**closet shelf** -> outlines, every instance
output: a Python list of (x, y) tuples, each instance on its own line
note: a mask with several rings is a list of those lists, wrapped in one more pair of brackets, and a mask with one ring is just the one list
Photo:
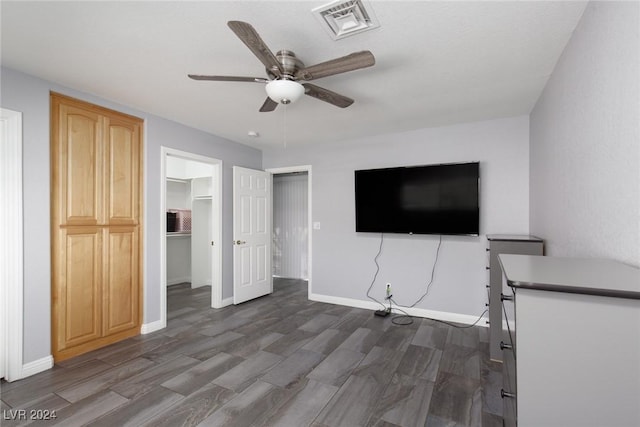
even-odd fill
[(173, 178), (168, 177), (167, 176), (166, 181), (171, 182), (173, 182), (185, 184), (189, 184), (190, 182), (191, 181), (187, 179)]

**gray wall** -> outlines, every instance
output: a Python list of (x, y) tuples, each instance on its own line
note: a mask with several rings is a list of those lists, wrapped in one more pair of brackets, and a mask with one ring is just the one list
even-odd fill
[[(529, 173), (528, 116), (513, 118), (426, 129), (341, 142), (329, 142), (312, 147), (271, 149), (264, 151), (264, 167), (269, 168), (302, 165), (312, 165), (312, 221), (320, 222), (321, 230), (313, 230), (312, 267), (312, 293), (318, 295), (367, 301), (366, 292), (375, 272), (374, 260), (380, 241), (380, 234), (355, 232), (354, 193), (354, 170), (371, 168), (473, 161), (481, 161), (481, 233), (529, 233), (528, 178)], [(417, 308), (469, 315), (478, 315), (485, 309), (487, 276), (486, 269), (485, 237), (458, 237), (444, 236), (434, 282), (429, 295)], [(424, 290), (429, 277), (438, 240), (437, 236), (387, 234), (379, 261), (381, 269), (372, 294), (379, 299), (383, 298), (385, 282), (392, 282), (395, 301), (405, 305), (413, 303)]]
[[(144, 324), (160, 320), (160, 227), (162, 215), (160, 208), (160, 197), (162, 186), (160, 178), (161, 145), (223, 160), (223, 241), (231, 241), (232, 217), (232, 165), (254, 168), (261, 168), (261, 151), (242, 145), (142, 112), (60, 86), (10, 69), (2, 68), (1, 95), (1, 107), (23, 112), (23, 124), (24, 227), (24, 364), (38, 360), (51, 355), (50, 326), (51, 313), (50, 284), (50, 226), (49, 107), (49, 94), (51, 90), (140, 117), (145, 119), (144, 175), (145, 190), (144, 199), (144, 273), (145, 277), (144, 308)], [(223, 251), (223, 298), (229, 297), (232, 293), (232, 248), (229, 244)]]
[(590, 2), (530, 117), (530, 196), (530, 231), (545, 239), (547, 255), (581, 257), (600, 257), (614, 259), (640, 267), (640, 8), (639, 2)]

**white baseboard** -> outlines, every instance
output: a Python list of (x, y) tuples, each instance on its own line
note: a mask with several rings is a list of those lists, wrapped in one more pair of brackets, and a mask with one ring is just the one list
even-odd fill
[(223, 299), (221, 303), (221, 308), (224, 307), (228, 306), (233, 304), (233, 297), (228, 298), (224, 299)]
[(32, 362), (27, 363), (22, 366), (22, 371), (19, 379), (25, 378), (39, 373), (48, 370), (52, 368), (54, 364), (54, 358), (50, 355)]
[(318, 294), (310, 292), (308, 296), (310, 300), (327, 303), (348, 306), (358, 308), (376, 310), (381, 309), (380, 305), (373, 302), (340, 297), (331, 296)]
[[(416, 308), (402, 308), (402, 310), (411, 316), (464, 324), (470, 325), (477, 321), (479, 317), (469, 315)], [(309, 299), (315, 301), (372, 310), (378, 310), (382, 308), (380, 305), (372, 301), (364, 301), (362, 300), (309, 293)], [(477, 322), (476, 326), (488, 327), (487, 317)], [(394, 308), (392, 313), (404, 314)]]
[(173, 278), (171, 279), (167, 278), (167, 286), (176, 285), (174, 284), (179, 284), (187, 282), (191, 283), (191, 277), (189, 276), (184, 276), (186, 277)]
[(162, 329), (166, 327), (166, 323), (165, 325), (161, 320), (158, 320), (153, 322), (144, 324), (141, 327), (140, 333), (143, 334), (148, 334)]
[(200, 283), (196, 284), (192, 282), (191, 285), (191, 287), (192, 289), (206, 286), (212, 286), (211, 281), (206, 281), (208, 282)]

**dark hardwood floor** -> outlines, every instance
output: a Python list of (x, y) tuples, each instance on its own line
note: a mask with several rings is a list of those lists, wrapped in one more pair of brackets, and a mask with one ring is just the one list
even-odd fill
[[(278, 278), (272, 295), (239, 305), (215, 310), (210, 308), (210, 287), (191, 289), (188, 284), (170, 286), (168, 293), (168, 328), (154, 333), (139, 336), (57, 364), (50, 370), (14, 383), (1, 382), (0, 391), (2, 427), (22, 425), (107, 426), (346, 426), (501, 426), (501, 365), (488, 360), (488, 331), (482, 327), (459, 329), (432, 320), (415, 318), (412, 325), (399, 326), (392, 323), (392, 318), (374, 317), (372, 311), (308, 301), (306, 282)], [(35, 420), (53, 412), (57, 418), (48, 420)]]

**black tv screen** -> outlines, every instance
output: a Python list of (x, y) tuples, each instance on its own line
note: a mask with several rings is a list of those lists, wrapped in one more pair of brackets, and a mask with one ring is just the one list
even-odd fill
[(356, 232), (374, 232), (424, 234), (479, 235), (479, 162), (467, 163), (415, 166), (380, 169), (360, 170), (355, 171), (355, 196)]

